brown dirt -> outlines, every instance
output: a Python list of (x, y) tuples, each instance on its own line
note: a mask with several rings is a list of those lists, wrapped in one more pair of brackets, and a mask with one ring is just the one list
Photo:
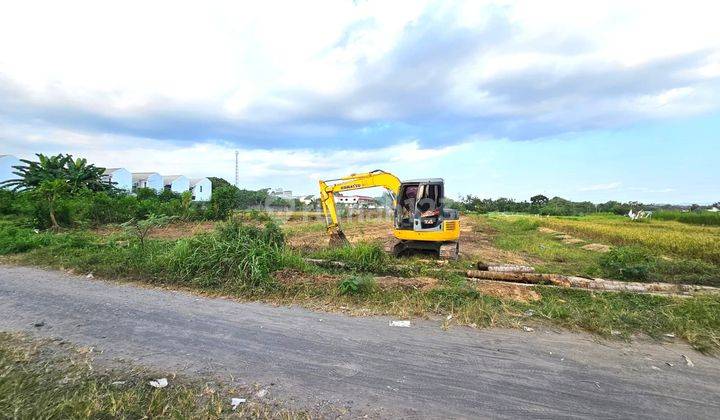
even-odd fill
[(325, 274), (310, 274), (294, 269), (283, 269), (273, 273), (273, 277), (280, 283), (285, 285), (300, 284), (321, 284), (334, 283), (339, 280), (340, 276)]
[(425, 291), (430, 290), (437, 286), (438, 280), (434, 278), (426, 277), (405, 278), (389, 276), (375, 278), (378, 284), (382, 288), (391, 289), (396, 288)]
[(557, 234), (560, 233), (552, 229), (545, 227), (538, 227), (538, 229), (537, 230), (542, 233), (551, 234)]
[(602, 244), (596, 243), (591, 243), (581, 247), (582, 249), (603, 253), (609, 252), (611, 248), (609, 245)]
[(498, 282), (479, 280), (476, 283), (477, 290), (483, 294), (503, 299), (508, 299), (523, 302), (537, 301), (541, 299), (541, 295), (537, 292), (525, 286), (521, 286), (514, 284), (505, 284)]
[[(216, 222), (212, 221), (204, 221), (202, 222), (179, 222), (173, 223), (165, 227), (153, 230), (149, 235), (151, 238), (162, 239), (177, 239), (192, 236), (196, 234), (211, 231), (214, 227)], [(102, 236), (108, 236), (122, 231), (122, 228), (115, 226), (105, 226), (93, 230), (93, 233)]]
[(575, 238), (567, 238), (562, 240), (562, 242), (565, 244), (576, 244), (585, 243), (585, 241), (581, 239)]

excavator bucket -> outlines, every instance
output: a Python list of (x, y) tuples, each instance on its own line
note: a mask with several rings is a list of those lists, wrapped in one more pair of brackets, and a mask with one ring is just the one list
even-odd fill
[(330, 232), (329, 243), (330, 247), (339, 247), (344, 246), (350, 244), (346, 236), (342, 230), (338, 229)]

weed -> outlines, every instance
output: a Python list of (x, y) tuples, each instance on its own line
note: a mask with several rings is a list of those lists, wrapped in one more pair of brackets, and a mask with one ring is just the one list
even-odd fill
[(338, 289), (341, 295), (357, 295), (368, 294), (375, 290), (376, 283), (373, 277), (371, 276), (352, 275), (341, 280), (338, 284)]
[(649, 271), (654, 263), (654, 258), (643, 248), (636, 246), (623, 246), (621, 247), (616, 247), (601, 256), (599, 261), (604, 274), (609, 277), (624, 280), (647, 280)]

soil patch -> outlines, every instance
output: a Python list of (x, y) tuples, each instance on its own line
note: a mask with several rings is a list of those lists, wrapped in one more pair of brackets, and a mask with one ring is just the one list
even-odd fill
[(583, 249), (596, 252), (604, 253), (609, 252), (611, 248), (609, 245), (595, 243), (591, 243), (580, 247)]
[(498, 282), (479, 280), (476, 283), (476, 288), (480, 293), (502, 299), (508, 299), (523, 302), (537, 301), (541, 299), (541, 294), (526, 286), (522, 286), (514, 284), (505, 284)]

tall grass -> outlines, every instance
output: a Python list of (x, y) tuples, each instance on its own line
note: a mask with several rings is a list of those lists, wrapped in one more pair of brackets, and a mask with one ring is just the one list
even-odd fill
[(653, 214), (652, 218), (659, 220), (670, 220), (688, 224), (711, 226), (720, 226), (720, 212), (708, 212), (710, 211), (694, 212), (668, 211), (660, 211)]
[(303, 266), (302, 259), (285, 247), (283, 233), (275, 223), (267, 222), (263, 228), (241, 224), (237, 219), (219, 225), (214, 232), (200, 235), (178, 241), (166, 256), (168, 270), (180, 280), (210, 286), (222, 285), (243, 289), (247, 288), (264, 289), (272, 286), (271, 273), (282, 268)]

